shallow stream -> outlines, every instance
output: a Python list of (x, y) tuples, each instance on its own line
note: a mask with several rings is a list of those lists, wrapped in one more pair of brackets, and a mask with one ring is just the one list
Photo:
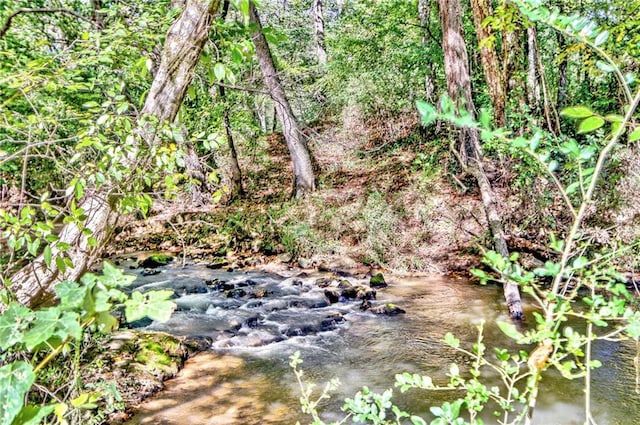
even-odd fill
[[(142, 327), (182, 335), (205, 337), (211, 340), (211, 352), (194, 357), (177, 379), (168, 382), (166, 390), (144, 406), (130, 423), (201, 424), (280, 424), (311, 423), (311, 418), (301, 414), (299, 403), (300, 391), (289, 363), (289, 356), (300, 350), (305, 378), (318, 384), (317, 393), (330, 378), (338, 377), (342, 385), (320, 409), (324, 421), (340, 420), (343, 398), (352, 397), (364, 384), (377, 392), (392, 387), (396, 373), (407, 371), (430, 375), (443, 384), (451, 362), (468, 363), (468, 359), (441, 343), (445, 333), (451, 332), (469, 346), (477, 339), (477, 325), (484, 321), (485, 342), (491, 351), (493, 347), (531, 348), (514, 346), (495, 326), (497, 320), (507, 320), (500, 288), (480, 286), (439, 276), (415, 277), (386, 276), (389, 286), (378, 290), (372, 307), (394, 303), (407, 313), (389, 316), (361, 310), (361, 301), (343, 299), (331, 304), (324, 292), (345, 278), (355, 285), (368, 285), (368, 279), (347, 278), (325, 273), (302, 274), (298, 271), (284, 271), (278, 274), (252, 271), (232, 272), (211, 269), (201, 264), (182, 266), (174, 264), (158, 269), (158, 274), (139, 277), (135, 284), (139, 290), (170, 288), (175, 289), (178, 308), (168, 323), (138, 323)], [(640, 397), (636, 391), (634, 364), (635, 345), (610, 342), (596, 345), (594, 357), (602, 361), (604, 367), (595, 371), (592, 387), (592, 411), (597, 422), (607, 425), (640, 423)], [(582, 424), (584, 399), (581, 380), (568, 381), (550, 372), (544, 379), (534, 417), (535, 425)], [(394, 400), (399, 406), (430, 420), (429, 407), (455, 397), (452, 393), (413, 391), (403, 394), (394, 389)], [(490, 412), (486, 412), (485, 423), (497, 423)], [(528, 310), (528, 323), (534, 322)]]

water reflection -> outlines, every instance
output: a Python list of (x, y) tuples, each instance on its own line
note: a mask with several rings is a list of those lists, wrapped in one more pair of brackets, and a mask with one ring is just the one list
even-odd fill
[[(407, 371), (430, 375), (443, 384), (451, 361), (466, 365), (470, 359), (444, 345), (441, 338), (450, 331), (468, 345), (477, 339), (477, 325), (484, 320), (485, 342), (491, 352), (493, 347), (525, 349), (506, 339), (495, 324), (499, 320), (508, 321), (500, 288), (479, 286), (438, 276), (418, 277), (387, 277), (392, 285), (378, 292), (377, 303), (397, 303), (407, 314), (388, 317), (361, 311), (357, 302), (327, 303), (320, 288), (315, 283), (320, 275), (296, 277), (259, 273), (230, 273), (208, 270), (200, 265), (183, 268), (166, 268), (161, 275), (141, 278), (137, 284), (143, 287), (175, 286), (183, 295), (176, 299), (180, 309), (167, 325), (151, 323), (148, 328), (168, 331), (180, 335), (205, 335), (213, 339), (212, 352), (206, 360), (194, 360), (184, 373), (188, 380), (197, 381), (195, 393), (168, 382), (168, 397), (181, 397), (182, 410), (189, 413), (189, 424), (225, 424), (308, 423), (311, 419), (301, 414), (298, 402), (299, 391), (287, 357), (300, 350), (306, 379), (322, 385), (333, 377), (339, 377), (343, 385), (322, 408), (324, 420), (340, 420), (342, 400), (351, 396), (364, 385), (379, 392), (393, 385), (395, 373)], [(592, 411), (599, 424), (632, 424), (640, 414), (640, 397), (635, 393), (634, 345), (605, 342), (595, 345), (594, 357), (600, 359), (605, 367), (593, 373)], [(541, 425), (584, 423), (582, 380), (568, 381), (551, 371), (544, 377), (533, 423)], [(405, 394), (395, 391), (397, 404), (413, 413), (429, 418), (428, 407), (453, 398), (456, 394), (440, 392), (412, 391)], [(193, 287), (214, 279), (237, 284), (250, 281), (247, 291), (265, 290), (269, 295), (263, 298), (234, 297), (219, 291), (193, 291)], [(202, 402), (203, 393), (207, 395), (203, 403), (218, 413), (218, 418), (188, 407), (191, 400)], [(328, 314), (339, 314), (345, 319), (323, 329), (320, 324)], [(135, 423), (186, 423), (158, 420), (159, 416), (140, 415)], [(220, 374), (227, 385), (225, 393), (214, 391), (222, 385), (205, 377)], [(483, 417), (488, 424), (497, 422), (489, 410)], [(534, 323), (529, 306), (528, 323)], [(149, 422), (140, 422), (142, 417), (151, 418)]]

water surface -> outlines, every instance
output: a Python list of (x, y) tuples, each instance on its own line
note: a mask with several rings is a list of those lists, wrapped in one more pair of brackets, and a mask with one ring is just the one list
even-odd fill
[[(330, 304), (317, 280), (323, 277), (334, 285), (343, 277), (317, 273), (308, 275), (288, 270), (278, 274), (259, 272), (229, 272), (209, 269), (202, 265), (172, 265), (153, 276), (141, 276), (136, 283), (140, 289), (170, 287), (176, 289), (178, 309), (167, 324), (145, 323), (147, 329), (164, 331), (179, 335), (203, 336), (211, 339), (211, 352), (192, 360), (177, 380), (168, 382), (168, 390), (142, 409), (131, 423), (252, 424), (280, 424), (309, 423), (312, 419), (301, 414), (298, 400), (300, 391), (288, 363), (290, 355), (297, 351), (301, 353), (305, 378), (321, 387), (331, 378), (338, 377), (342, 385), (321, 408), (323, 420), (338, 420), (342, 417), (341, 406), (345, 397), (350, 397), (364, 385), (378, 392), (391, 387), (396, 373), (407, 371), (430, 375), (439, 383), (445, 383), (450, 363), (469, 364), (469, 359), (442, 343), (443, 336), (450, 331), (469, 346), (477, 339), (477, 325), (484, 322), (485, 342), (491, 351), (492, 347), (531, 348), (518, 346), (502, 335), (495, 323), (508, 320), (500, 288), (484, 287), (439, 276), (411, 277), (387, 276), (390, 286), (378, 291), (373, 304), (393, 303), (405, 309), (407, 313), (390, 317), (360, 310), (360, 301), (346, 300)], [(594, 354), (606, 366), (594, 372), (592, 388), (592, 411), (599, 424), (640, 424), (640, 398), (635, 390), (634, 345), (608, 342), (595, 345)], [(567, 381), (551, 371), (543, 380), (533, 422), (540, 425), (583, 424), (583, 381)], [(413, 391), (403, 394), (396, 390), (394, 400), (398, 405), (429, 420), (429, 407), (452, 398), (455, 394), (441, 392)], [(367, 279), (348, 278), (352, 284), (368, 285)], [(490, 411), (486, 412), (485, 423), (497, 423)], [(532, 324), (531, 311), (526, 312)]]

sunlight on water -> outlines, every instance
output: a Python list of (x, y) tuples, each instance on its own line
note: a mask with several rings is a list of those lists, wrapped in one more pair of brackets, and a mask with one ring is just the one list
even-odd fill
[[(407, 311), (405, 315), (383, 316), (360, 310), (358, 301), (329, 303), (315, 280), (328, 275), (279, 276), (257, 272), (227, 274), (196, 265), (184, 268), (166, 267), (160, 275), (141, 277), (136, 284), (145, 287), (173, 287), (180, 296), (176, 299), (179, 309), (167, 324), (151, 323), (148, 328), (183, 335), (211, 337), (213, 353), (228, 358), (242, 359), (241, 366), (234, 366), (233, 379), (237, 386), (224, 400), (212, 390), (208, 403), (212, 406), (241, 404), (254, 397), (251, 413), (227, 424), (308, 423), (311, 419), (301, 414), (298, 402), (299, 390), (287, 358), (296, 351), (301, 351), (306, 379), (323, 387), (326, 381), (338, 376), (342, 385), (322, 409), (324, 420), (340, 420), (344, 397), (351, 397), (364, 385), (379, 392), (394, 385), (394, 374), (407, 371), (430, 375), (443, 384), (450, 364), (456, 361), (462, 368), (470, 362), (465, 356), (445, 346), (442, 339), (446, 332), (452, 332), (466, 344), (476, 341), (478, 323), (485, 321), (485, 342), (489, 347), (530, 348), (518, 346), (504, 337), (495, 324), (499, 320), (508, 320), (500, 288), (479, 286), (438, 276), (416, 277), (388, 277), (390, 287), (379, 290), (375, 303), (394, 303)], [(607, 367), (594, 372), (592, 401), (594, 414), (600, 425), (630, 424), (631, 418), (640, 417), (640, 399), (635, 392), (634, 345), (602, 342), (594, 347), (595, 356)], [(581, 381), (568, 381), (551, 372), (544, 377), (533, 423), (540, 425), (583, 424), (583, 390)], [(444, 392), (411, 391), (405, 394), (395, 391), (396, 404), (429, 419), (429, 406), (437, 405), (455, 396)], [(237, 297), (210, 287), (212, 279), (228, 283), (227, 287), (242, 288)], [(196, 367), (206, 374), (209, 363), (199, 362)], [(497, 420), (487, 411), (484, 419), (489, 425)], [(190, 423), (219, 423), (193, 418)], [(532, 323), (530, 306), (525, 306), (529, 319), (525, 325)], [(254, 386), (238, 385), (242, 381), (253, 382)], [(183, 402), (188, 404), (190, 395), (185, 392)], [(203, 380), (202, 395), (208, 391)]]

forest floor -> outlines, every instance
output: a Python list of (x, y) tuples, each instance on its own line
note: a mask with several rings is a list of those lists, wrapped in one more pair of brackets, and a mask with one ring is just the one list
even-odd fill
[[(120, 228), (115, 241), (107, 255), (141, 251), (167, 251), (190, 258), (201, 257), (238, 267), (251, 266), (276, 261), (304, 267), (321, 267), (332, 264), (341, 269), (363, 265), (378, 266), (401, 272), (421, 272), (452, 273), (465, 272), (479, 263), (478, 254), (487, 237), (484, 214), (478, 194), (470, 183), (466, 192), (448, 176), (447, 164), (435, 159), (443, 152), (437, 152), (438, 147), (420, 136), (414, 119), (392, 142), (377, 139), (370, 128), (367, 134), (339, 131), (333, 127), (317, 128), (307, 133), (315, 161), (318, 190), (307, 199), (292, 199), (292, 170), (286, 144), (280, 134), (272, 134), (262, 139), (253, 152), (240, 152), (245, 194), (242, 199), (227, 203), (196, 205), (189, 199), (156, 202), (150, 218), (131, 222)], [(221, 156), (216, 162), (224, 169), (226, 160)]]

